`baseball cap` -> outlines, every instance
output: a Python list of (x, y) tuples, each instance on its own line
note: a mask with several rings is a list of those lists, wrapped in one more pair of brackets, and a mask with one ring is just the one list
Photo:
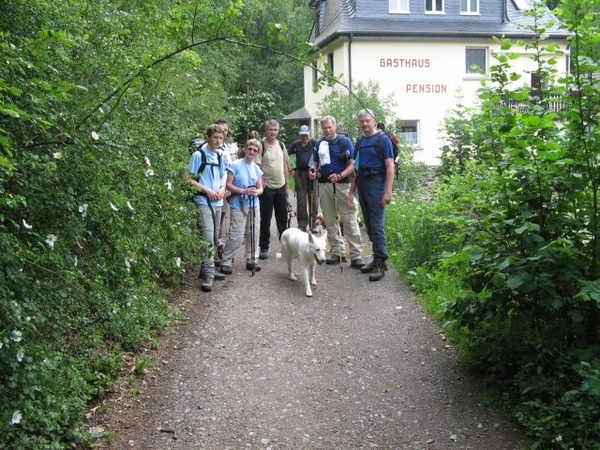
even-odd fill
[(310, 135), (310, 129), (308, 126), (304, 125), (303, 124), (300, 128), (299, 133), (301, 135)]

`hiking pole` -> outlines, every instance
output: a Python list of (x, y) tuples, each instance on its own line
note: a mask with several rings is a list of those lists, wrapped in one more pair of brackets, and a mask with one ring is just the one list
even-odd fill
[(255, 228), (254, 230), (255, 224), (255, 196), (250, 194), (250, 208), (249, 215), (248, 219), (250, 224), (251, 259), (252, 268), (251, 275), (252, 277), (255, 276), (256, 266), (255, 251), (256, 247), (255, 236)]
[[(343, 233), (342, 235), (340, 220), (341, 220), (339, 210), (337, 198), (337, 194), (336, 183), (332, 183), (333, 188), (334, 204), (335, 209), (336, 213), (336, 229), (338, 234), (338, 238), (342, 241), (342, 245), (346, 245), (344, 243)], [(343, 272), (342, 255), (342, 249), (340, 246), (339, 251), (340, 267), (340, 271)]]
[(308, 219), (308, 228), (311, 233), (313, 229), (315, 220), (313, 208), (314, 208), (314, 187), (313, 180), (307, 177), (308, 183), (307, 189), (308, 195), (309, 210)]

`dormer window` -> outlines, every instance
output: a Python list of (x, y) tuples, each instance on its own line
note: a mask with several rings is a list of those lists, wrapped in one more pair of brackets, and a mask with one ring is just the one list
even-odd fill
[(410, 1), (408, 0), (389, 0), (389, 13), (396, 13), (405, 14), (410, 13)]
[(460, 0), (460, 14), (463, 15), (474, 15), (479, 14), (479, 0)]
[(426, 13), (437, 14), (443, 14), (444, 12), (444, 0), (425, 0), (425, 11)]

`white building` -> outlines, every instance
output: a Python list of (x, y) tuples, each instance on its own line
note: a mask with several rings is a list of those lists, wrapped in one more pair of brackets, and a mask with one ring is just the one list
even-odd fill
[[(481, 87), (481, 75), (470, 66), (476, 64), (489, 74), (489, 66), (495, 64), (494, 56), (502, 52), (494, 38), (507, 37), (514, 43), (519, 39), (528, 40), (533, 35), (529, 27), (534, 21), (528, 13), (531, 8), (530, 0), (313, 0), (310, 5), (315, 8), (316, 20), (310, 40), (324, 57), (315, 64), (322, 68), (326, 62), (332, 66), (334, 75), (341, 78), (350, 88), (357, 83), (377, 82), (384, 96), (393, 92), (397, 103), (396, 116), (399, 120), (395, 129), (414, 147), (415, 159), (433, 165), (439, 164), (440, 148), (444, 145), (440, 131), (444, 116), (459, 104), (472, 105), (477, 101), (476, 93)], [(313, 93), (313, 83), (318, 71), (306, 66), (304, 73), (304, 89), (305, 107), (285, 118), (308, 119), (315, 131), (319, 129), (317, 104), (333, 89), (344, 89), (337, 85), (325, 87)], [(554, 26), (544, 44), (553, 43), (558, 44), (564, 53), (559, 55), (558, 69), (567, 71), (569, 62), (567, 37), (569, 33)], [(511, 53), (519, 51), (524, 54), (513, 62), (513, 67), (524, 75), (519, 83), (531, 83), (535, 64), (522, 48), (515, 45), (510, 49)], [(543, 20), (556, 20), (547, 10)]]

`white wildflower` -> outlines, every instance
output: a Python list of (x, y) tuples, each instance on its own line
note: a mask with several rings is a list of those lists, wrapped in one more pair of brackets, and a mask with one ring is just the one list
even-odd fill
[(19, 410), (15, 410), (12, 416), (11, 423), (12, 425), (16, 425), (20, 424), (22, 417), (22, 415), (20, 411)]
[(131, 269), (131, 264), (133, 261), (133, 259), (128, 257), (127, 256), (124, 260), (125, 265), (128, 271)]
[(146, 155), (145, 157), (145, 161), (146, 165), (151, 166), (151, 163), (148, 157)]
[(167, 182), (165, 184), (168, 190), (172, 190), (173, 186), (171, 181), (169, 180), (167, 180)]
[(118, 208), (111, 202), (109, 202), (110, 204), (111, 209), (114, 211), (118, 211)]
[(99, 139), (99, 135), (94, 131), (92, 131), (91, 136), (94, 141), (97, 141)]
[(88, 208), (88, 204), (87, 203), (83, 203), (85, 204), (80, 205), (78, 209), (80, 214), (81, 214), (83, 218), (84, 216), (85, 218), (86, 214)]
[(20, 350), (18, 350), (16, 357), (18, 362), (22, 362), (22, 361), (24, 357), (24, 352), (21, 348)]
[(153, 170), (151, 169), (147, 169), (145, 173), (147, 177), (153, 176), (154, 174)]
[(46, 237), (45, 241), (51, 249), (52, 248), (53, 248), (57, 238), (54, 234), (48, 234)]
[(28, 224), (25, 220), (25, 219), (22, 220), (23, 226), (27, 229), (31, 229), (32, 227), (32, 226)]
[(18, 330), (13, 330), (12, 333), (12, 340), (15, 342), (20, 342), (22, 339), (22, 333)]
[(56, 152), (54, 153), (53, 154), (53, 158), (58, 160), (62, 159), (62, 153), (60, 152)]
[(275, 29), (276, 28), (279, 30), (281, 30), (282, 26), (280, 23), (276, 23), (275, 25)]
[(181, 258), (179, 257), (177, 257), (175, 261), (175, 265), (178, 269), (181, 265)]

